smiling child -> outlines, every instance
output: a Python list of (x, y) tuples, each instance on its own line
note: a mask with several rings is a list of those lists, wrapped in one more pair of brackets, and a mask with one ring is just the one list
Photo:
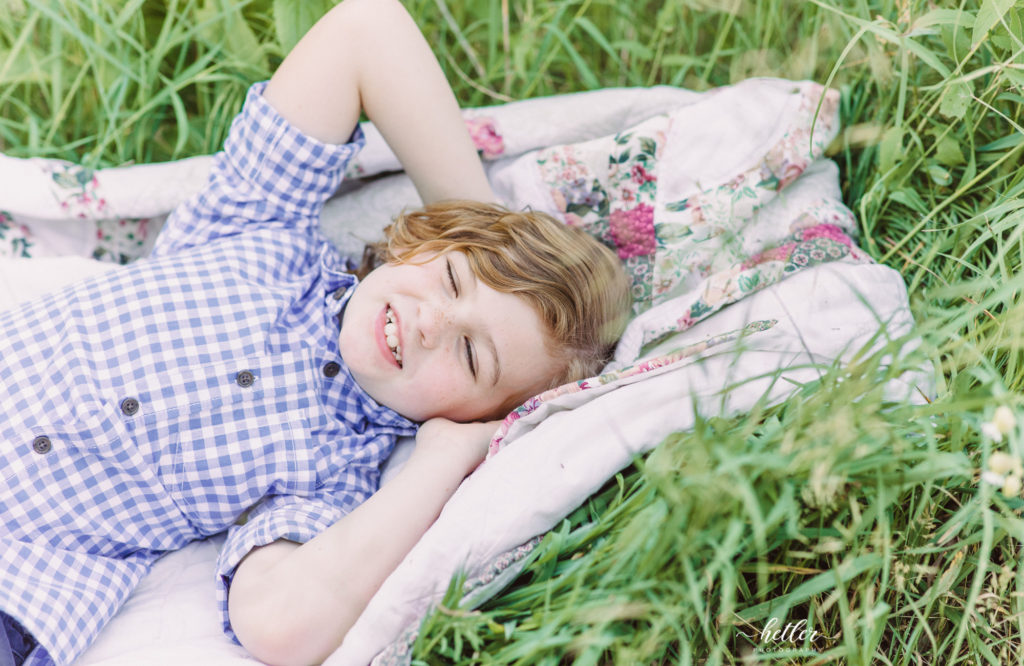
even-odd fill
[[(69, 664), (91, 643), (159, 556), (197, 539), (230, 530), (216, 572), (225, 631), (260, 659), (276, 665), (320, 662), (336, 648), (378, 587), (426, 530), (463, 478), (481, 462), (500, 417), (531, 394), (599, 371), (624, 323), (629, 304), (627, 281), (616, 256), (584, 233), (538, 213), (509, 211), (496, 205), (455, 100), (427, 45), (398, 0), (347, 0), (325, 16), (295, 48), (268, 84), (254, 84), (202, 191), (171, 214), (150, 257), (0, 314), (0, 465), (0, 664)], [(318, 230), (319, 214), (363, 140), (356, 124), (362, 110), (375, 122), (416, 185), (426, 207), (398, 215), (377, 251), (383, 263), (360, 282), (340, 269), (342, 260)], [(416, 450), (392, 481), (377, 491), (379, 468), (399, 436), (416, 433)]]

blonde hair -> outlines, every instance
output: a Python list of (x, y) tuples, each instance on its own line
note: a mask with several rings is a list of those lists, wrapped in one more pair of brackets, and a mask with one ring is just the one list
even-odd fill
[(406, 262), (423, 252), (440, 253), (456, 249), (465, 254), (476, 277), (494, 290), (521, 296), (534, 308), (547, 329), (550, 355), (562, 363), (561, 373), (555, 372), (549, 387), (595, 375), (607, 361), (627, 322), (631, 299), (628, 279), (617, 254), (581, 229), (565, 225), (546, 214), (533, 211), (516, 212), (495, 204), (457, 200), (440, 202), (400, 214), (385, 230), (385, 241), (372, 248), (375, 261)]

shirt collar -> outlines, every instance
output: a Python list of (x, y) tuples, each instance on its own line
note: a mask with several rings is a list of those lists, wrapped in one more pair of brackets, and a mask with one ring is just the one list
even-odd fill
[(351, 396), (357, 400), (361, 411), (369, 421), (377, 425), (395, 429), (401, 434), (412, 434), (418, 428), (418, 424), (402, 416), (390, 408), (380, 404), (369, 395), (355, 380), (341, 357), (338, 341), (341, 320), (345, 309), (358, 283), (358, 279), (352, 274), (343, 270), (335, 254), (325, 251), (321, 255), (321, 263), (325, 292), (324, 300), (325, 326), (329, 332), (327, 344), (330, 355), (335, 356), (341, 369), (340, 374), (344, 375), (345, 390), (351, 392)]

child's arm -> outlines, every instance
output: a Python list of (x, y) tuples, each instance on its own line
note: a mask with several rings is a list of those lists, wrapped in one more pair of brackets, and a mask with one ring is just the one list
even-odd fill
[(410, 16), (397, 0), (347, 0), (326, 14), (304, 37), (284, 61), (264, 91), (264, 97), (295, 127), (316, 138), (329, 143), (343, 143), (350, 137), (362, 109), (377, 126), (415, 184), (425, 203), (446, 199), (495, 200), (453, 94), (431, 50)]
[(394, 570), (436, 518), (463, 478), (482, 461), (499, 422), (460, 424), (443, 419), (432, 419), (420, 427), (414, 451), (398, 474), (367, 501), (305, 545), (282, 540), (252, 551), (238, 567), (229, 593), (229, 613), (233, 630), (247, 649), (259, 659), (273, 665), (320, 663), (336, 649), (383, 581)]
[[(321, 661), (337, 648), (376, 590), (427, 529), (465, 476), (482, 460), (497, 424), (458, 424), (434, 419), (419, 429), (416, 449), (400, 473), (366, 502), (306, 544), (280, 540), (252, 551), (236, 568), (229, 591), (228, 612), (233, 631), (245, 647), (258, 658), (273, 664), (306, 664)], [(288, 56), (262, 94), (290, 124), (313, 137), (329, 143), (347, 142), (363, 108), (383, 134), (413, 180), (425, 202), (451, 198), (494, 199), (450, 88), (422, 35), (398, 0), (346, 0), (321, 19)]]

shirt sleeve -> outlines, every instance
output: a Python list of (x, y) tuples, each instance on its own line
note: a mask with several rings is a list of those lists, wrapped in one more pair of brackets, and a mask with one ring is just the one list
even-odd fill
[(216, 155), (205, 188), (176, 208), (168, 218), (151, 254), (157, 256), (204, 244), (221, 237), (234, 235), (248, 229), (270, 226), (310, 231), (316, 228), (323, 205), (341, 183), (346, 165), (365, 143), (362, 131), (356, 126), (348, 144), (327, 144), (307, 135), (288, 123), (262, 96), (266, 81), (253, 85), (249, 90), (242, 110), (232, 123), (223, 150)]
[(287, 495), (271, 495), (253, 508), (244, 524), (231, 527), (217, 562), (217, 596), (225, 634), (234, 641), (239, 642), (230, 625), (227, 602), (229, 589), (237, 566), (252, 549), (283, 539), (300, 543), (306, 543), (352, 511), (372, 494), (371, 488), (375, 488), (379, 473), (376, 467), (352, 465), (345, 469), (343, 488), (335, 486), (323, 489), (322, 493), (311, 497)]

